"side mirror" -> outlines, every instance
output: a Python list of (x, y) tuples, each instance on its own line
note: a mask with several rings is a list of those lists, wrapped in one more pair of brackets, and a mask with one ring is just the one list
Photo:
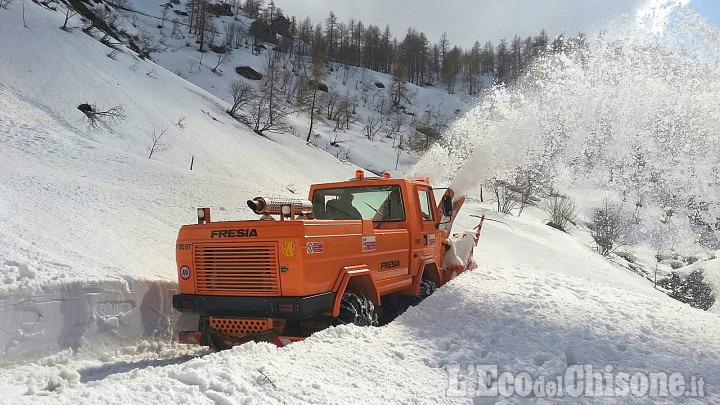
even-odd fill
[(447, 217), (452, 217), (453, 213), (453, 210), (452, 197), (448, 195), (444, 195), (446, 196), (443, 196), (441, 202), (443, 215)]

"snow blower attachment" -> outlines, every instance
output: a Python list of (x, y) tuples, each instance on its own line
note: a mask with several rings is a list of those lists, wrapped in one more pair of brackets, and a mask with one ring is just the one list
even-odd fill
[(437, 204), (428, 178), (393, 179), (388, 175), (367, 178), (361, 170), (355, 177), (347, 182), (320, 184), (311, 187), (308, 200), (258, 197), (247, 202), (249, 209), (261, 216), (258, 220), (211, 222), (209, 208), (198, 209), (198, 224), (183, 226), (179, 232), (176, 249), (180, 293), (173, 297), (173, 306), (182, 314), (178, 323), (178, 338), (181, 343), (206, 345), (221, 349), (249, 341), (268, 341), (281, 346), (303, 339), (316, 331), (339, 324), (375, 325), (388, 322), (472, 265), (471, 256), (480, 231), (450, 236), (450, 228), (465, 198), (455, 198), (451, 189), (447, 190)]

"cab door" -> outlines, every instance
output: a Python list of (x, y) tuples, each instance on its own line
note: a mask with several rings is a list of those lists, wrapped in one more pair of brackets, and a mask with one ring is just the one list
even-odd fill
[(439, 250), (440, 242), (438, 239), (438, 232), (436, 226), (436, 219), (437, 211), (434, 200), (432, 189), (428, 187), (418, 187), (416, 197), (418, 201), (417, 207), (418, 213), (416, 213), (420, 220), (420, 245), (415, 247), (420, 249), (419, 253), (422, 257), (432, 256), (436, 257)]

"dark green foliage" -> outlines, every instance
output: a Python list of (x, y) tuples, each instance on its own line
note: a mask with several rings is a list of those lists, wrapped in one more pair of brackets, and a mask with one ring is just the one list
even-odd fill
[(702, 270), (695, 270), (684, 278), (674, 271), (669, 277), (659, 281), (657, 284), (666, 289), (671, 297), (677, 300), (703, 310), (709, 310), (715, 302), (716, 296), (711, 287), (708, 283), (704, 281), (704, 274)]

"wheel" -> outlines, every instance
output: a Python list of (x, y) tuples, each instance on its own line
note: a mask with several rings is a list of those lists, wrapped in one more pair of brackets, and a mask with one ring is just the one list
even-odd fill
[(373, 302), (366, 296), (358, 293), (350, 292), (346, 292), (341, 299), (339, 314), (336, 319), (338, 324), (354, 324), (360, 326), (378, 326), (378, 317)]
[(420, 291), (419, 296), (415, 297), (411, 305), (416, 306), (426, 298), (431, 295), (435, 292), (437, 288), (434, 282), (428, 279), (422, 279), (420, 285)]
[(382, 305), (379, 309), (379, 325), (383, 326), (391, 322), (408, 309), (411, 305), (410, 298), (414, 299), (416, 297), (412, 297), (404, 295), (399, 295), (391, 297), (383, 297)]

